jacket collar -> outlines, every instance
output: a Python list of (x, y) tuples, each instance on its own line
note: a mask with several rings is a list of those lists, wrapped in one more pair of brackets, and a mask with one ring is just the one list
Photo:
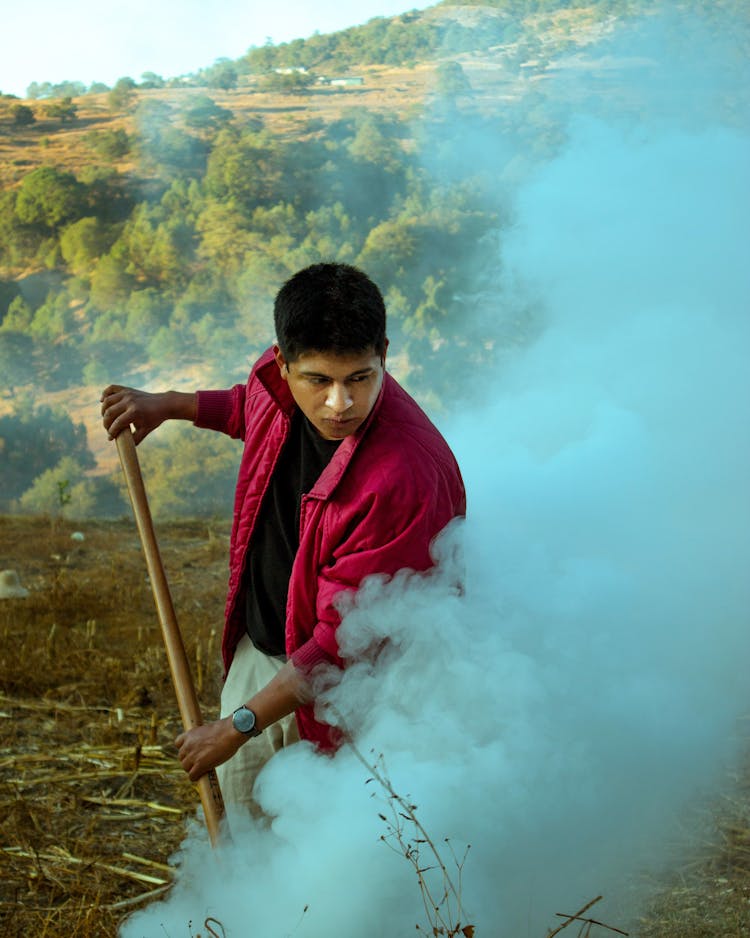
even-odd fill
[(255, 367), (255, 375), (281, 411), (290, 417), (294, 411), (296, 405), (289, 389), (288, 382), (283, 379), (276, 363), (272, 346), (260, 357)]

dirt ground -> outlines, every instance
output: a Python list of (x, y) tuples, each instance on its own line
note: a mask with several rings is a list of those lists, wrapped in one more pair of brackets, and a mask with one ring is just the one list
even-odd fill
[[(72, 524), (0, 517), (0, 569), (15, 568), (30, 596), (0, 600), (0, 830), (0, 933), (4, 937), (115, 936), (117, 924), (135, 905), (168, 890), (172, 875), (166, 861), (183, 838), (185, 817), (195, 813), (196, 793), (177, 763), (172, 743), (180, 725), (153, 602), (134, 524), (129, 522), (82, 524), (83, 541), (71, 541)], [(217, 645), (223, 608), (228, 526), (200, 523), (160, 527), (160, 546), (205, 717), (211, 719), (220, 681)]]
[[(184, 836), (186, 819), (195, 813), (198, 797), (178, 765), (172, 741), (179, 731), (179, 719), (137, 533), (131, 521), (84, 523), (78, 528), (85, 540), (71, 539), (76, 526), (66, 521), (0, 517), (0, 570), (13, 568), (30, 594), (25, 598), (0, 599), (0, 928), (1, 938), (114, 938), (119, 923), (134, 909), (169, 890), (173, 872), (166, 862)], [(714, 818), (701, 856), (676, 856), (675, 868), (658, 887), (652, 907), (638, 911), (641, 938), (747, 938), (750, 934), (750, 770), (712, 810)], [(219, 686), (218, 646), (226, 580), (227, 523), (187, 522), (158, 527), (157, 534), (205, 718), (212, 719)], [(565, 935), (613, 935), (606, 928), (573, 922)]]

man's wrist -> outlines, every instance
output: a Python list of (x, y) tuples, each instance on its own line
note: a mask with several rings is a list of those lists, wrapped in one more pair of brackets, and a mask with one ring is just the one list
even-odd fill
[(170, 414), (173, 419), (182, 419), (194, 422), (197, 414), (197, 402), (195, 392), (180, 392), (171, 390), (165, 392), (167, 400), (168, 409)]

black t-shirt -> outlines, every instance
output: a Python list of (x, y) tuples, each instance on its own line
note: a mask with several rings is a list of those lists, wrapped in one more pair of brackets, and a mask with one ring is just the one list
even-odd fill
[(334, 454), (340, 442), (324, 440), (298, 409), (293, 416), (289, 436), (280, 455), (268, 490), (263, 501), (249, 548), (243, 581), (247, 632), (254, 645), (266, 654), (277, 656), (285, 654), (285, 626), (288, 585), (294, 558), (298, 549), (301, 497), (311, 489)]

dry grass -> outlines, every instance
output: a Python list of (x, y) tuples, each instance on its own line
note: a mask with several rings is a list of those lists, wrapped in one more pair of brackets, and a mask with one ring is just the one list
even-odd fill
[[(85, 524), (85, 542), (73, 543), (69, 524), (0, 518), (0, 568), (14, 567), (32, 594), (26, 599), (0, 600), (0, 829), (0, 933), (4, 936), (115, 936), (118, 922), (137, 904), (168, 890), (172, 874), (165, 862), (184, 837), (184, 818), (195, 811), (198, 798), (175, 759), (172, 741), (180, 726), (144, 565), (133, 523)], [(206, 671), (205, 662), (216, 660), (215, 629), (221, 619), (225, 579), (226, 530), (190, 524), (162, 529), (162, 548), (190, 658), (207, 702), (203, 711), (211, 717), (210, 703), (218, 699), (218, 666)]]
[(736, 779), (727, 779), (727, 787), (732, 789), (732, 793), (721, 798), (712, 808), (703, 845), (686, 852), (670, 874), (659, 884), (656, 898), (641, 919), (640, 938), (748, 938), (750, 934), (750, 764)]
[[(186, 818), (197, 810), (198, 796), (178, 765), (172, 744), (180, 724), (135, 527), (131, 522), (85, 523), (83, 543), (70, 540), (71, 524), (24, 518), (0, 518), (0, 569), (13, 567), (31, 593), (27, 599), (0, 600), (0, 934), (5, 938), (105, 938), (116, 935), (118, 924), (133, 908), (168, 891), (172, 873), (166, 862), (183, 838)], [(715, 830), (699, 856), (682, 853), (669, 880), (659, 884), (658, 898), (641, 914), (640, 938), (748, 938), (750, 934), (750, 770), (715, 810)], [(197, 675), (204, 714), (211, 719), (219, 685), (217, 625), (221, 622), (226, 578), (227, 526), (196, 523), (160, 526), (157, 532), (188, 654)], [(568, 925), (564, 934), (575, 934), (590, 921), (588, 912)], [(596, 926), (590, 935), (613, 933)]]
[[(173, 105), (178, 112), (198, 95), (208, 94), (221, 106), (232, 112), (238, 121), (260, 118), (271, 132), (277, 135), (298, 137), (310, 123), (332, 123), (353, 109), (385, 114), (406, 120), (421, 106), (434, 83), (435, 66), (421, 65), (410, 69), (373, 66), (357, 70), (366, 80), (362, 87), (346, 88), (314, 87), (303, 94), (295, 95), (257, 91), (251, 86), (228, 91), (200, 88), (167, 89), (139, 91), (134, 101), (157, 99)], [(38, 166), (48, 164), (78, 174), (84, 166), (99, 162), (86, 141), (86, 135), (92, 131), (123, 129), (130, 134), (137, 132), (132, 110), (113, 113), (107, 105), (107, 94), (78, 96), (74, 101), (78, 109), (76, 120), (66, 123), (45, 118), (45, 101), (26, 101), (38, 116), (35, 124), (16, 128), (12, 122), (12, 107), (19, 102), (8, 99), (0, 101), (0, 187), (16, 186), (25, 175)], [(126, 158), (114, 164), (120, 172), (134, 169), (132, 161)]]

